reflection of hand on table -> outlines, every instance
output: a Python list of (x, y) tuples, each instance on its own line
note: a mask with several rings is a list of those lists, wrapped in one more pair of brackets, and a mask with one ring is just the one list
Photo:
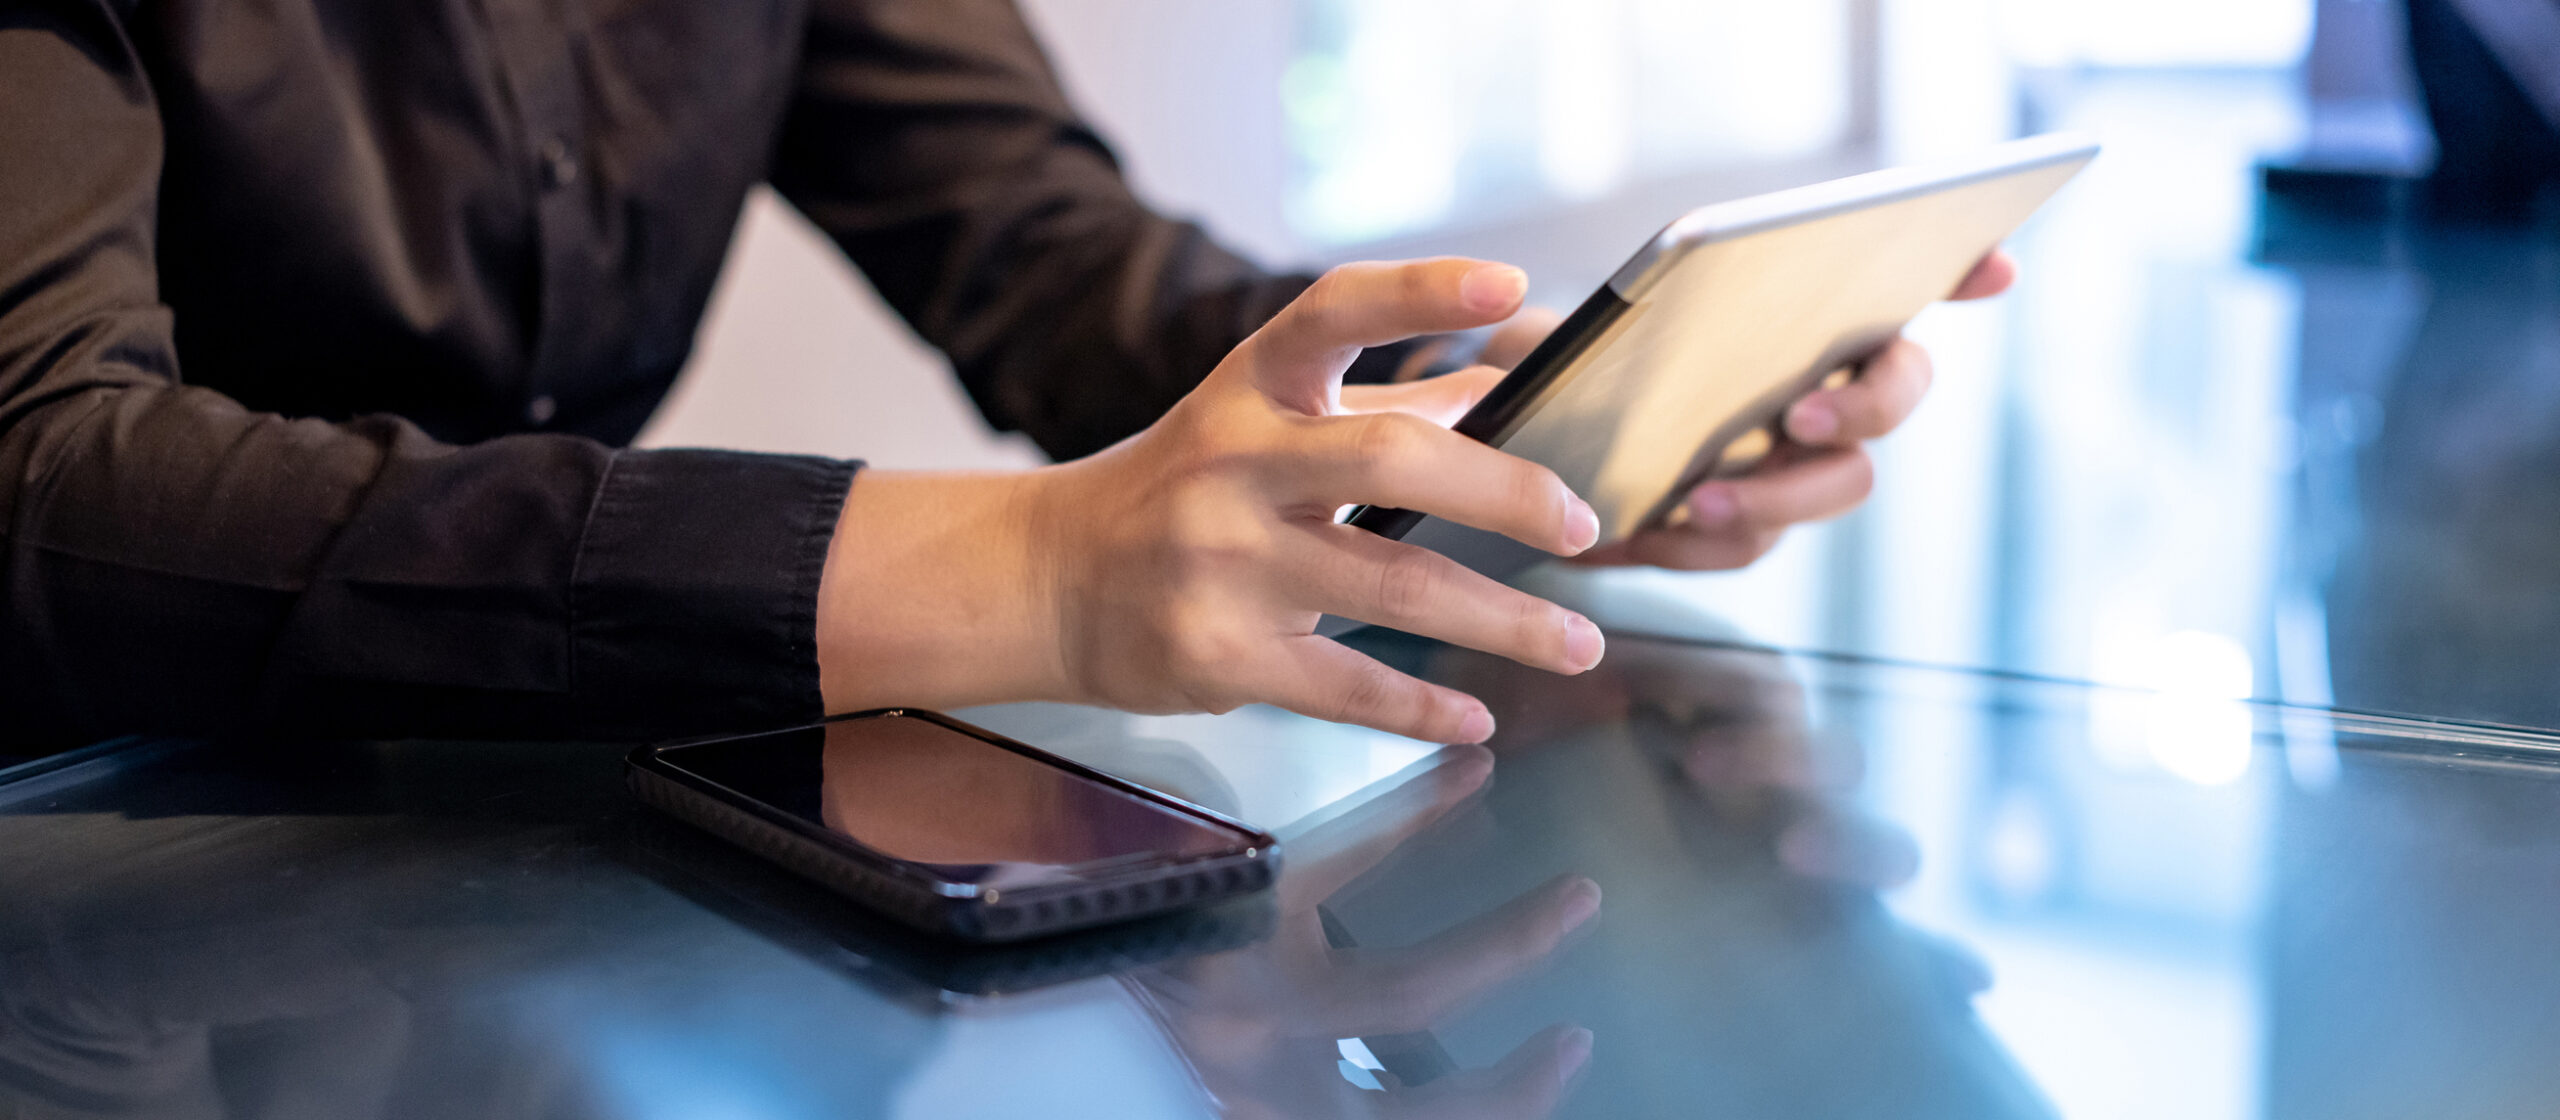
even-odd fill
[[(1488, 745), (1499, 756), (1568, 748), (1577, 730), (1622, 723), (1632, 726), (1634, 740), (1695, 793), (1704, 828), (1759, 836), (1776, 864), (1795, 877), (1880, 892), (1908, 884), (1919, 871), (1919, 847), (1907, 831), (1860, 808), (1854, 795), (1864, 773), (1864, 753), (1854, 740), (1814, 733), (1803, 685), (1788, 671), (1784, 656), (1767, 651), (1625, 640), (1591, 673), (1571, 679), (1518, 671), (1516, 666), (1464, 651), (1442, 650), (1428, 677), (1492, 700), (1500, 732)], [(1917, 930), (1952, 988), (1970, 996), (1990, 986), (1988, 966), (1971, 950)]]
[(1600, 890), (1590, 880), (1565, 875), (1409, 949), (1336, 949), (1329, 943), (1316, 908), (1475, 793), (1491, 774), (1491, 757), (1480, 749), (1452, 748), (1438, 766), (1372, 801), (1289, 842), (1276, 894), (1280, 913), (1274, 936), (1248, 949), (1137, 972), (1129, 980), (1209, 1091), (1230, 1116), (1547, 1117), (1590, 1054), (1590, 1032), (1558, 1024), (1538, 1032), (1491, 1068), (1459, 1072), (1420, 1087), (1387, 1084), (1386, 1093), (1358, 1089), (1338, 1073), (1339, 1039), (1422, 1032), (1477, 998), (1544, 962), (1598, 911)]
[(1863, 759), (1854, 742), (1816, 737), (1809, 726), (1804, 693), (1779, 656), (1759, 651), (1628, 641), (1589, 674), (1571, 679), (1516, 672), (1506, 665), (1459, 651), (1443, 651), (1432, 678), (1492, 699), (1500, 733), (1489, 745), (1500, 754), (1555, 748), (1574, 730), (1617, 723), (1635, 724), (1644, 747), (1674, 768), (1717, 815), (1767, 830), (1775, 853), (1789, 869), (1810, 877), (1884, 889), (1906, 883), (1917, 871), (1917, 848), (1904, 831), (1853, 808), (1850, 796), (1862, 774)]
[(1414, 936), (1454, 913), (1485, 908), (1547, 875), (1568, 870), (1596, 878), (1610, 893), (1610, 919), (1540, 976), (1506, 988), (1435, 1032), (1459, 1055), (1479, 1063), (1526, 1032), (1561, 1018), (1589, 1027), (1602, 1041), (1570, 1107), (1592, 1115), (1657, 1115), (1664, 1100), (1695, 1102), (1686, 1112), (1743, 1116), (1885, 1115), (1976, 1120), (2050, 1120), (2053, 1114), (1974, 1008), (1989, 971), (1976, 954), (1915, 924), (1879, 894), (1911, 879), (1918, 865), (1914, 839), (1870, 813), (1854, 734), (1866, 709), (1791, 657), (1747, 650), (1623, 638), (1596, 672), (1564, 682), (1539, 681), (1462, 652), (1387, 636), (1371, 646), (1428, 677), (1494, 699), (1501, 731), (1485, 745), (1500, 761), (1497, 782), (1463, 817), (1472, 835), (1441, 828), (1400, 850), (1392, 869), (1369, 877), (1327, 905), (1356, 936)]
[(132, 1117), (228, 1114), (227, 1109), (273, 1105), (278, 1116), (359, 1116), (377, 1114), (388, 1097), (411, 1031), (411, 1006), (371, 968), (348, 952), (333, 931), (309, 922), (281, 921), (231, 929), (94, 934), (72, 943), (0, 951), (0, 1116)]

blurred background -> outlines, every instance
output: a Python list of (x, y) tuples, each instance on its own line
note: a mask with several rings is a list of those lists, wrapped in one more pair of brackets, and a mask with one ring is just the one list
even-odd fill
[[(2459, 941), (2530, 928), (2521, 894), (2461, 898), (2462, 868), (2389, 855), (2388, 821), (2488, 821), (2480, 807), (2396, 801), (2359, 780), (2321, 721), (2301, 721), (2268, 751), (2240, 698), (2560, 727), (2560, 237), (2532, 190), (2554, 178), (2560, 6), (2536, 0), (1027, 0), (1072, 93), (1120, 152), (1142, 194), (1274, 265), (1461, 252), (1522, 264), (1541, 302), (1569, 309), (1661, 224), (1693, 206), (2067, 127), (2099, 134), (2107, 154), (2015, 242), (2024, 279), (2005, 300), (1933, 310), (1912, 329), (1937, 355), (1938, 386), (1914, 422), (1882, 445), (1875, 499), (1852, 518), (1799, 532), (1750, 571), (1720, 574), (1549, 571), (1540, 585), (1624, 629), (1719, 635), (1802, 650), (2105, 682), (2079, 726), (2005, 720), (1976, 705), (1926, 719), (1819, 716), (1824, 734), (1884, 744), (1864, 797), (1920, 836), (1928, 870), (1893, 904), (1907, 919), (1980, 947), (2002, 973), (1980, 1010), (2067, 1116), (2386, 1116), (2430, 1109), (2378, 1089), (2446, 1083), (2347, 1057), (2338, 1023), (2462, 1020), (2461, 951), (2366, 955), (2371, 989), (2301, 980), (2278, 957), (2311, 929), (2392, 928), (2403, 912), (2439, 912)], [(645, 441), (823, 452), (908, 468), (1037, 463), (1027, 442), (989, 432), (945, 371), (810, 228), (766, 195), (752, 202), (694, 365)], [(2299, 867), (2335, 867), (2348, 885), (2377, 860), (2414, 891), (2345, 904)], [(2321, 830), (2322, 813), (2361, 798), (2363, 824)], [(2447, 1065), (2484, 1059), (2420, 1048), (2393, 1060)]]
[[(1771, 558), (1740, 574), (1564, 573), (1548, 584), (1632, 629), (1733, 628), (1768, 644), (2110, 682), (2207, 698), (2257, 697), (2523, 724), (2560, 724), (2560, 440), (2560, 253), (2527, 202), (2441, 204), (2421, 178), (2438, 153), (2417, 75), (2431, 65), (2474, 87), (2435, 111), (2504, 99), (2533, 128), (2531, 83), (2500, 82), (2513, 44), (2462, 30), (2498, 0), (1515, 0), (1026, 0), (1070, 88), (1151, 200), (1277, 266), (1462, 251), (1529, 268), (1538, 301), (1569, 309), (1653, 229), (1689, 207), (2063, 127), (2098, 133), (2108, 153), (2017, 241), (2025, 279), (2006, 300), (1933, 310), (1913, 330), (1938, 356), (1939, 384), (1915, 422), (1883, 445), (1876, 499), (1855, 517), (1797, 533)], [(988, 431), (933, 353), (914, 341), (822, 239), (770, 195), (753, 201), (693, 367), (644, 441), (823, 452), (913, 468), (1036, 463), (1028, 443)], [(2114, 744), (2114, 760), (2214, 783), (2239, 780), (2246, 750)]]
[[(1317, 268), (1343, 259), (1469, 252), (1527, 267), (1539, 302), (1569, 309), (1658, 227), (1691, 207), (2068, 127), (2098, 134), (2107, 154), (2016, 240), (2023, 282), (2004, 300), (1932, 310), (1912, 329), (1937, 355), (1938, 386), (1914, 422), (1882, 445), (1875, 499), (1739, 573), (1549, 570), (1532, 578), (1621, 630), (1712, 636), (1819, 654), (1767, 661), (1793, 735), (1864, 757), (1858, 807), (1917, 840), (1920, 877), (1884, 898), (1896, 918), (1982, 957), (1995, 983), (1969, 1006), (2060, 1114), (2083, 1120), (2550, 1116), (2554, 814), (2548, 784), (2358, 748), (2349, 721), (2241, 703), (2250, 698), (2560, 729), (2560, 237), (2541, 189), (2560, 176), (2560, 0), (1023, 0), (1075, 96), (1150, 199), (1273, 265)], [(918, 469), (1035, 465), (1031, 445), (988, 429), (947, 372), (814, 230), (767, 192), (752, 199), (691, 367), (642, 442), (823, 453)], [(1173, 789), (1222, 788), (1247, 817), (1278, 826), (1406, 766), (1428, 746), (1252, 709), (1223, 719), (973, 714), (1047, 746)], [(1082, 1021), (1064, 997), (960, 1010), (903, 1092), (903, 1116), (962, 1115), (994, 1094), (1125, 1085), (1182, 1105), (1193, 1084), (1115, 989)], [(640, 1100), (685, 1115), (770, 1068), (701, 1041), (701, 1024), (635, 1016), (605, 1034)], [(1503, 761), (1518, 791), (1626, 776), (1578, 758)], [(1875, 663), (1910, 662), (2113, 684), (2088, 691)], [(529, 995), (550, 1016), (566, 991), (627, 991), (622, 970)], [(1579, 859), (1581, 820), (1521, 847)], [(1603, 1038), (1600, 1054), (1684, 1045), (1683, 1038)], [(1645, 644), (1621, 642), (1608, 672), (1641, 668)], [(780, 968), (760, 945), (720, 967)], [(1679, 664), (1656, 675), (1695, 688), (1706, 674)], [(772, 971), (825, 998), (836, 982)], [(1676, 900), (1714, 888), (1655, 879)], [(1711, 738), (1724, 715), (1688, 698)]]

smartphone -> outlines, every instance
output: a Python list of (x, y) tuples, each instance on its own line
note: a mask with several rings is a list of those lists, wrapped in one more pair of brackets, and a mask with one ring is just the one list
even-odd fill
[(1241, 822), (934, 712), (893, 709), (837, 717), (813, 726), (756, 735), (655, 745), (633, 752), (625, 768), (631, 789), (642, 802), (703, 829), (909, 927), (931, 934), (975, 942), (1015, 941), (1155, 915), (1262, 891), (1280, 866), (1277, 839)]
[(699, 830), (660, 814), (647, 814), (626, 830), (622, 854), (633, 867), (663, 887), (816, 965), (851, 976), (877, 993), (931, 1015), (981, 999), (999, 998), (1171, 961), (1243, 948), (1269, 936), (1276, 924), (1276, 903), (1269, 892), (1022, 942), (989, 944), (925, 934), (833, 892), (811, 889), (807, 881), (734, 845), (704, 842)]

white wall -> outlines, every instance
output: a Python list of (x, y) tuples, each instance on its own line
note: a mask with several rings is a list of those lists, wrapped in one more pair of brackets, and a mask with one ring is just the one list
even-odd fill
[[(638, 440), (642, 446), (713, 446), (859, 457), (886, 467), (979, 468), (1029, 465), (1043, 460), (1025, 439), (989, 431), (938, 355), (914, 338), (825, 239), (769, 191), (751, 198), (692, 360), (667, 403)], [(1290, 41), (1288, 0), (1025, 0), (1076, 101), (1115, 144), (1140, 191), (1163, 209), (1201, 218), (1231, 243), (1272, 261), (1295, 255), (1280, 214), (1286, 155), (1277, 92)]]

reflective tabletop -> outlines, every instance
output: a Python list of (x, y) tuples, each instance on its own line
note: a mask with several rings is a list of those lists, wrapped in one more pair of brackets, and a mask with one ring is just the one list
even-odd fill
[(966, 1117), (970, 1116), (2509, 1117), (2560, 1115), (2560, 967), (2560, 735), (1691, 642), (1617, 637), (1601, 671), (1569, 681), (1375, 633), (1358, 639), (1387, 659), (1493, 699), (1503, 729), (1488, 748), (1440, 748), (1253, 708), (1222, 717), (1147, 718), (1037, 705), (963, 713), (1009, 734), (1247, 818), (1284, 836), (1284, 875), (1266, 898), (987, 954), (921, 942), (629, 799), (619, 746), (569, 744), (116, 744), (12, 775), (0, 795), (0, 1117)]

